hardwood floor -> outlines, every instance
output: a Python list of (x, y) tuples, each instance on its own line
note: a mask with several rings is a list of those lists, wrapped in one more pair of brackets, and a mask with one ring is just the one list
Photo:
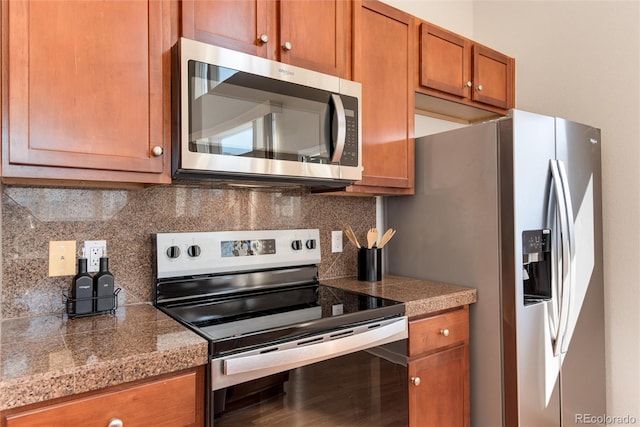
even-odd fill
[(407, 389), (407, 368), (374, 356), (366, 352), (362, 351), (290, 371), (289, 381), (285, 382), (284, 393), (248, 407), (222, 416), (214, 422), (215, 427), (274, 426), (293, 427), (400, 427), (408, 425)]

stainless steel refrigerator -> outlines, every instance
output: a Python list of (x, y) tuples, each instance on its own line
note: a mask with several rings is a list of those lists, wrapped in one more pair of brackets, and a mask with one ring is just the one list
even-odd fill
[(385, 198), (385, 222), (398, 231), (385, 252), (388, 273), (462, 285), (478, 288), (478, 302), (470, 307), (471, 339), (471, 427), (536, 427), (581, 425), (596, 422), (605, 415), (605, 378), (600, 149), (601, 145), (599, 129), (561, 119), (515, 110), (508, 117), (416, 139), (416, 195)]

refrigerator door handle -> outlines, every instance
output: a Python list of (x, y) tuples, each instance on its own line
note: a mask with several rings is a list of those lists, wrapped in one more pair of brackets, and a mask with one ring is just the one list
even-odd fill
[(550, 162), (552, 178), (552, 188), (555, 192), (555, 196), (557, 212), (560, 224), (561, 250), (561, 255), (557, 261), (558, 265), (557, 269), (560, 273), (560, 283), (558, 283), (559, 294), (557, 298), (559, 309), (558, 320), (553, 343), (553, 352), (555, 356), (560, 355), (562, 347), (563, 336), (567, 328), (569, 307), (570, 281), (570, 270), (569, 266), (571, 257), (570, 252), (570, 243), (568, 227), (568, 220), (566, 206), (566, 198), (564, 192), (564, 187), (557, 160), (553, 159)]
[(552, 298), (549, 302), (548, 321), (549, 319), (549, 331), (554, 342), (559, 332), (558, 326), (560, 305), (559, 302), (560, 290), (559, 285), (561, 282), (561, 256), (558, 255), (560, 246), (560, 236), (559, 209), (557, 203), (553, 182), (551, 181), (546, 215), (547, 221), (547, 228), (551, 229), (552, 249), (551, 274), (551, 292)]
[(569, 320), (572, 315), (575, 308), (576, 277), (575, 252), (575, 241), (574, 214), (572, 204), (570, 189), (568, 181), (568, 176), (564, 162), (561, 160), (557, 160), (559, 171), (563, 188), (563, 193), (565, 198), (564, 202), (567, 219), (567, 226), (569, 249), (569, 254), (568, 265), (569, 269), (568, 280), (568, 304), (565, 328), (562, 332), (561, 349), (562, 354), (567, 352), (569, 343), (566, 338), (570, 323)]

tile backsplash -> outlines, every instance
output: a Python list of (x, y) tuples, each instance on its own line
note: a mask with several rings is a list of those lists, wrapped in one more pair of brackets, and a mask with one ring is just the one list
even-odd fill
[(53, 188), (6, 186), (2, 187), (2, 273), (0, 317), (4, 319), (64, 312), (63, 294), (69, 291), (72, 276), (48, 277), (48, 250), (50, 240), (76, 240), (79, 257), (84, 240), (106, 240), (110, 271), (114, 274), (116, 287), (123, 289), (119, 295), (119, 305), (152, 301), (152, 233), (159, 232), (320, 228), (322, 261), (320, 267), (320, 278), (344, 277), (356, 274), (356, 249), (345, 240), (343, 253), (331, 253), (331, 230), (343, 230), (348, 223), (363, 239), (366, 230), (376, 224), (375, 198), (313, 195), (301, 189), (271, 190), (210, 188), (188, 185), (170, 185), (136, 190)]

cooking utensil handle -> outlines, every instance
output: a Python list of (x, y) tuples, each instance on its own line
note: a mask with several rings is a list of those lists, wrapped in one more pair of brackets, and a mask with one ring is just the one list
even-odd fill
[(346, 139), (346, 116), (342, 100), (338, 94), (332, 94), (331, 99), (335, 107), (332, 123), (332, 137), (333, 151), (330, 162), (335, 163), (339, 162), (342, 156)]

